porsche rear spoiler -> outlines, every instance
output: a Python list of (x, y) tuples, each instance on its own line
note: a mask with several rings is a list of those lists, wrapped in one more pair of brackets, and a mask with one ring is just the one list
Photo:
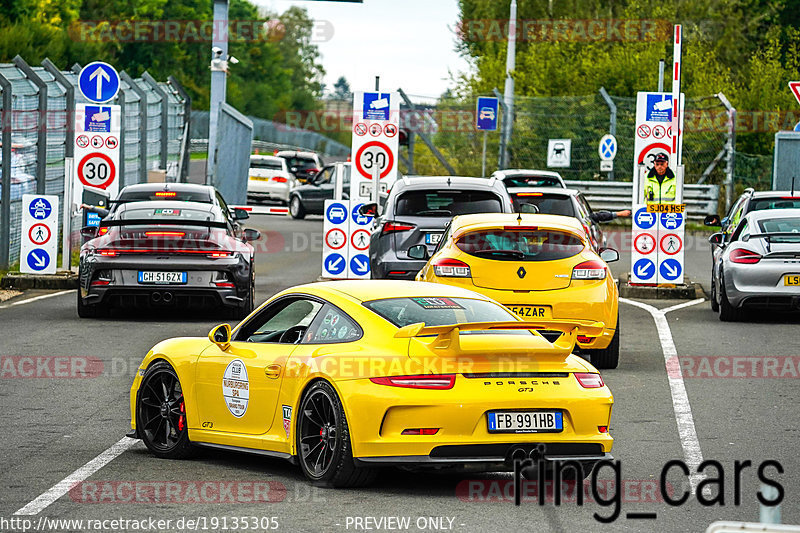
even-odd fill
[(602, 322), (583, 320), (568, 320), (552, 319), (534, 322), (512, 321), (488, 322), (477, 322), (436, 326), (427, 326), (423, 323), (416, 323), (401, 328), (395, 333), (394, 338), (416, 338), (437, 335), (430, 343), (425, 343), (431, 352), (443, 355), (454, 355), (466, 353), (461, 347), (459, 335), (461, 331), (520, 330), (555, 330), (563, 333), (555, 342), (551, 343), (554, 348), (571, 352), (579, 334), (589, 336), (596, 337), (601, 335), (605, 326)]
[(125, 219), (121, 220), (101, 220), (100, 227), (124, 226), (143, 225), (150, 226), (165, 225), (188, 226), (194, 226), (226, 229), (228, 225), (224, 222), (180, 219), (171, 220), (159, 219)]

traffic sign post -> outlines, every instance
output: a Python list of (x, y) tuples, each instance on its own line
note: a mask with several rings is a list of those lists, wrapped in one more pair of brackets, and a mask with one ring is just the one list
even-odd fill
[(499, 100), (495, 97), (478, 97), (476, 104), (476, 130), (484, 132), (483, 137), (482, 164), (482, 177), (486, 177), (486, 163), (487, 131), (495, 131), (498, 129), (499, 115)]
[(38, 274), (54, 274), (56, 270), (59, 200), (57, 195), (37, 195), (25, 194), (22, 201), (23, 205), (20, 254), (20, 272)]
[(396, 180), (398, 172), (397, 166), (399, 145), (399, 94), (391, 92), (355, 92), (354, 97), (354, 108), (351, 159), (354, 167), (350, 182), (350, 199), (359, 202), (379, 202), (379, 192), (386, 189), (374, 181), (373, 176), (377, 173), (379, 182), (392, 183)]
[(632, 285), (642, 284), (647, 285), (680, 284), (684, 283), (684, 249), (685, 215), (672, 204), (663, 204), (659, 206), (640, 204), (635, 204), (632, 219), (633, 244), (630, 281)]
[(349, 259), (349, 248), (348, 244), (350, 224), (350, 203), (345, 200), (326, 200), (324, 206), (322, 266), (322, 278), (342, 279), (347, 277), (347, 263)]
[[(110, 198), (115, 198), (119, 192), (120, 184), (119, 174), (121, 155), (121, 148), (119, 140), (121, 131), (121, 107), (117, 105), (100, 105), (76, 104), (75, 123), (75, 140), (73, 166), (73, 174), (71, 202), (77, 206), (82, 203), (84, 191), (102, 192)], [(71, 211), (68, 204), (67, 212)]]
[(104, 103), (109, 101), (116, 97), (120, 87), (120, 78), (118, 73), (114, 67), (104, 62), (96, 61), (88, 64), (80, 71), (78, 78), (78, 87), (80, 92), (87, 100), (97, 103)]
[(600, 168), (601, 172), (613, 172), (613, 162), (617, 153), (618, 147), (617, 141), (614, 135), (610, 134), (605, 134), (600, 140), (598, 147), (598, 153), (601, 161)]

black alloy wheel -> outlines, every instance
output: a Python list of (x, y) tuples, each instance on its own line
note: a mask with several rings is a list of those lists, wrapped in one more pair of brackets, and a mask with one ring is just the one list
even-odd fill
[(191, 444), (188, 438), (185, 403), (182, 389), (175, 371), (168, 363), (161, 361), (150, 366), (142, 379), (137, 398), (137, 426), (138, 434), (149, 450), (159, 457), (175, 459), (187, 457), (191, 451)]

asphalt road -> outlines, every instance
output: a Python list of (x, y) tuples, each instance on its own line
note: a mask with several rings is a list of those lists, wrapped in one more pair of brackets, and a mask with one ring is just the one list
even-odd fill
[[(50, 520), (172, 520), (153, 529), (175, 532), (194, 528), (176, 521), (201, 518), (196, 530), (243, 530), (242, 517), (256, 517), (263, 525), (276, 525), (279, 531), (563, 531), (702, 531), (715, 520), (758, 521), (758, 466), (769, 459), (781, 463), (783, 474), (767, 467), (766, 476), (780, 483), (785, 495), (781, 508), (784, 523), (800, 523), (800, 461), (797, 457), (798, 427), (796, 406), (800, 345), (795, 337), (799, 319), (761, 314), (739, 324), (721, 324), (706, 301), (660, 314), (659, 310), (686, 302), (644, 301), (652, 309), (621, 303), (622, 349), (620, 368), (602, 373), (616, 399), (611, 429), (622, 486), (617, 488), (611, 468), (599, 472), (596, 498), (607, 498), (608, 506), (592, 500), (579, 507), (574, 500), (541, 506), (527, 493), (519, 507), (514, 507), (509, 474), (433, 474), (386, 470), (372, 488), (353, 490), (325, 490), (308, 486), (297, 467), (273, 458), (206, 451), (190, 461), (157, 460), (138, 442), (113, 458), (107, 452), (129, 429), (128, 392), (137, 364), (152, 345), (170, 336), (204, 336), (218, 320), (210, 316), (128, 314), (104, 320), (81, 320), (76, 316), (74, 291), (16, 305), (10, 304), (45, 294), (31, 292), (1, 305), (0, 378), (0, 531), (21, 530), (24, 524), (3, 522), (72, 473), (102, 459), (111, 459), (62, 497), (25, 519), (47, 531), (89, 530), (92, 523), (55, 523)], [(263, 216), (250, 220), (265, 236), (257, 258), (257, 296), (260, 301), (286, 287), (316, 279), (320, 271), (321, 219), (298, 220)], [(724, 505), (702, 506), (694, 496), (686, 504), (673, 507), (664, 502), (657, 489), (662, 468), (669, 460), (686, 460), (696, 463), (701, 459), (720, 461), (722, 470), (711, 467), (705, 473), (723, 479)], [(708, 247), (703, 238), (687, 248), (687, 274), (707, 287)], [(689, 484), (676, 469), (667, 479), (677, 498)], [(616, 277), (629, 269), (630, 260), (621, 244), (623, 258), (612, 267)], [(765, 368), (768, 360), (775, 364), (769, 378), (753, 377), (753, 367)], [(734, 466), (736, 461), (750, 461), (753, 466), (743, 469), (737, 491)], [(32, 368), (21, 363), (25, 357), (37, 357), (35, 377), (23, 376)], [(592, 515), (611, 516), (617, 508), (620, 517), (604, 525)], [(659, 334), (653, 312), (670, 330)], [(655, 519), (636, 518), (628, 513), (655, 513)], [(75, 367), (89, 369), (87, 377), (75, 378)], [(105, 530), (124, 530), (123, 525), (107, 523)], [(681, 426), (676, 420), (676, 404), (681, 414)], [(672, 344), (679, 359), (670, 359)], [(676, 369), (668, 373), (665, 359)]]

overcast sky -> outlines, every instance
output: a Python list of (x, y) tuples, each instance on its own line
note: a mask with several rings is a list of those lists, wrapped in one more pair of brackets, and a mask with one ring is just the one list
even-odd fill
[[(317, 1), (281, 0), (253, 0), (256, 4), (281, 13), (293, 5), (305, 7), (313, 19), (317, 20), (318, 43), (326, 73), (324, 81), (329, 89), (340, 76), (345, 76), (353, 90), (373, 90), (376, 75), (381, 76), (381, 89), (388, 90), (403, 88), (408, 94), (437, 97), (451, 85), (449, 72), (466, 72), (470, 66), (455, 50), (456, 40), (453, 30), (458, 20), (457, 0), (364, 0), (364, 4)], [(324, 37), (330, 27), (332, 31), (330, 38)]]

